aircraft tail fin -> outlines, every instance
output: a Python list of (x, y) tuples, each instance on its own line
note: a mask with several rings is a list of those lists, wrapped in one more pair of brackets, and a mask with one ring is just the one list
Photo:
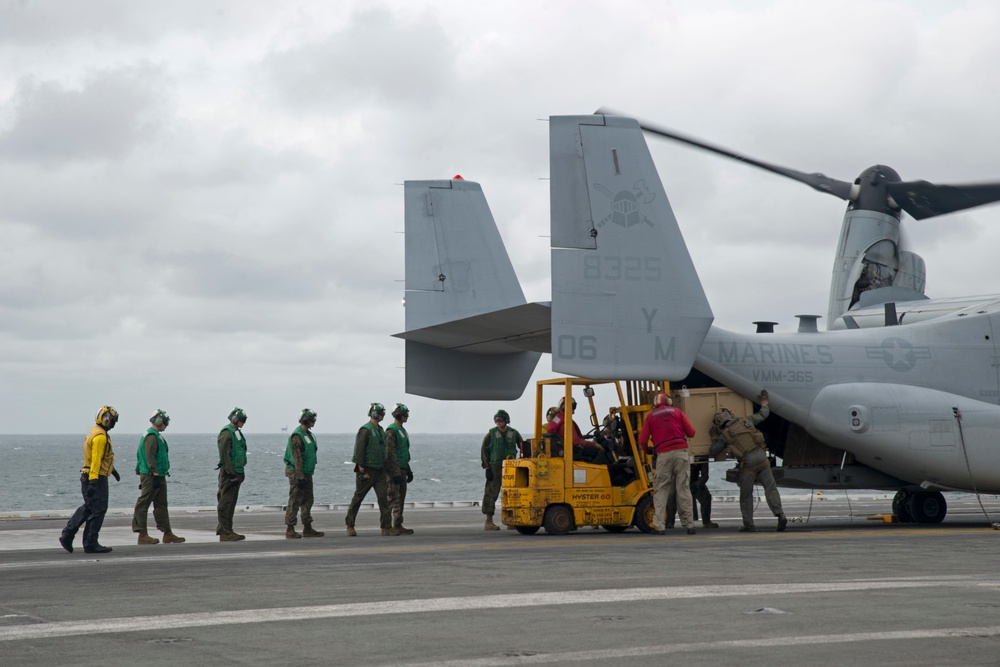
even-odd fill
[[(405, 181), (405, 332), (397, 336), (406, 339), (406, 392), (439, 399), (506, 400), (520, 397), (541, 353), (525, 350), (524, 345), (506, 344), (505, 339), (522, 339), (529, 334), (517, 315), (525, 313), (525, 298), (480, 185), (468, 180)], [(498, 311), (510, 311), (509, 315), (498, 313), (490, 317), (480, 317)]]
[(595, 115), (550, 118), (552, 288), (551, 345), (554, 371), (598, 379), (681, 379), (688, 374), (714, 318), (637, 120), (622, 117)]

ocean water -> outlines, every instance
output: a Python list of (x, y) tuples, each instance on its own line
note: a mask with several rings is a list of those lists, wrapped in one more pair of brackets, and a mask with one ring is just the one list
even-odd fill
[[(75, 435), (0, 435), (0, 512), (74, 509), (82, 502), (79, 480), (85, 434)], [(482, 499), (484, 481), (479, 452), (483, 434), (455, 435), (411, 434), (411, 466), (415, 480), (408, 486), (407, 501), (461, 501)], [(168, 491), (170, 505), (176, 507), (216, 505), (218, 451), (216, 434), (172, 434), (168, 431), (163, 434), (168, 443), (171, 463)], [(246, 434), (248, 449), (246, 480), (240, 490), (239, 505), (283, 505), (287, 502), (288, 487), (283, 460), (288, 434)], [(314, 479), (315, 502), (321, 504), (343, 504), (349, 502), (354, 492), (353, 453), (354, 434), (317, 434), (318, 464)], [(121, 476), (121, 483), (110, 479), (110, 508), (121, 508), (133, 505), (138, 495), (138, 476), (134, 473), (140, 435), (111, 432), (116, 466)], [(372, 491), (366, 501), (375, 502)]]
[[(0, 513), (75, 509), (81, 502), (79, 479), (85, 434), (75, 435), (0, 435)], [(411, 466), (415, 479), (408, 487), (407, 502), (481, 501), (485, 481), (479, 455), (483, 434), (411, 434)], [(218, 453), (215, 434), (175, 434), (165, 433), (170, 449), (169, 505), (176, 507), (214, 506), (216, 502)], [(240, 491), (239, 505), (285, 505), (289, 488), (282, 463), (288, 434), (246, 434), (248, 445), (247, 478)], [(353, 452), (354, 434), (317, 434), (318, 464), (314, 477), (315, 501), (319, 504), (347, 504), (354, 493)], [(110, 508), (132, 507), (138, 494), (138, 477), (134, 472), (140, 434), (112, 433), (117, 468), (122, 477), (121, 482), (110, 481)], [(725, 471), (733, 462), (712, 462), (709, 485), (714, 495), (735, 495), (736, 486), (724, 481)], [(782, 495), (808, 495), (805, 491), (782, 489)], [(365, 501), (374, 502), (374, 492)]]

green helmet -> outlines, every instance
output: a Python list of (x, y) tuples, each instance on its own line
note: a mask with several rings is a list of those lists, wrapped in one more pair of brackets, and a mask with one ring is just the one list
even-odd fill
[(377, 402), (372, 402), (369, 409), (368, 414), (369, 417), (377, 417), (380, 415), (384, 416), (385, 412), (385, 407), (381, 403)]
[(510, 424), (510, 419), (509, 415), (506, 410), (498, 410), (494, 416), (494, 421), (501, 419), (507, 423)]
[[(111, 406), (107, 405), (101, 407), (98, 412), (95, 419), (95, 423), (109, 430), (113, 428), (117, 422), (119, 416), (117, 411)], [(106, 417), (108, 422), (108, 424), (104, 423)]]
[(231, 423), (235, 425), (239, 423), (245, 423), (247, 420), (247, 416), (245, 412), (240, 407), (236, 407), (229, 413), (228, 419)]
[(311, 427), (316, 423), (317, 413), (310, 409), (306, 408), (301, 411), (299, 422), (300, 424), (305, 425)]
[(392, 413), (392, 417), (395, 419), (400, 419), (403, 415), (408, 416), (409, 412), (409, 408), (405, 404), (397, 403)]
[(169, 425), (170, 419), (169, 415), (165, 411), (161, 409), (157, 409), (150, 418), (149, 422), (156, 426), (165, 426)]

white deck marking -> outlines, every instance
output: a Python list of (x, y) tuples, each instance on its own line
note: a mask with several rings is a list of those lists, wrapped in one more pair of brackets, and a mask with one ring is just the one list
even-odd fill
[(106, 634), (141, 631), (214, 626), (396, 614), (519, 608), (558, 605), (593, 604), (656, 600), (670, 600), (713, 597), (732, 597), (887, 589), (950, 587), (997, 588), (1000, 582), (966, 577), (879, 580), (875, 579), (820, 583), (691, 586), (549, 592), (355, 603), (231, 611), (218, 611), (138, 617), (94, 619), (83, 621), (51, 622), (0, 627), (0, 642), (83, 635)]
[(532, 665), (554, 663), (568, 664), (580, 661), (604, 660), (665, 655), (682, 652), (702, 652), (740, 648), (774, 648), (805, 645), (849, 643), (871, 641), (914, 640), (947, 638), (990, 637), (1000, 635), (1000, 626), (948, 628), (903, 631), (873, 632), (829, 635), (791, 636), (740, 640), (731, 640), (636, 647), (515, 656), (508, 657), (504, 656), (415, 663), (394, 663), (395, 667), (503, 667), (509, 665)]

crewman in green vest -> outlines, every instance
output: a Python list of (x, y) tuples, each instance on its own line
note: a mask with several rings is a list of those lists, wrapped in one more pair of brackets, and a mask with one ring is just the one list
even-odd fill
[[(326, 533), (313, 529), (311, 511), (314, 500), (313, 477), (317, 461), (317, 444), (311, 429), (316, 424), (316, 413), (307, 408), (302, 410), (299, 420), (299, 425), (289, 437), (284, 458), (286, 467), (285, 474), (289, 481), (289, 496), (285, 518), (286, 530), (286, 538), (321, 537)], [(294, 529), (300, 509), (304, 532), (299, 533)]]
[(490, 531), (499, 530), (499, 526), (494, 523), (495, 505), (501, 489), (503, 460), (515, 457), (524, 440), (517, 430), (509, 426), (510, 417), (506, 411), (501, 409), (497, 411), (494, 417), (495, 427), (491, 428), (482, 441), (481, 452), (482, 467), (485, 471), (486, 482), (482, 504), (482, 512), (486, 515), (484, 530)]
[(241, 430), (247, 419), (246, 413), (237, 406), (229, 414), (228, 423), (220, 432), (218, 437), (219, 463), (217, 467), (219, 471), (217, 499), (217, 508), (218, 520), (217, 531), (220, 541), (236, 541), (245, 539), (244, 535), (234, 532), (233, 527), (233, 519), (241, 485), (245, 478), (244, 470), (247, 460), (247, 444)]
[(413, 474), (410, 468), (410, 455), (408, 435), (404, 425), (408, 420), (409, 410), (405, 404), (397, 403), (392, 415), (395, 421), (386, 428), (386, 458), (385, 467), (388, 484), (387, 495), (392, 519), (392, 528), (399, 531), (401, 535), (412, 535), (414, 530), (403, 527), (403, 509), (408, 483), (413, 482)]
[(381, 403), (375, 402), (371, 404), (368, 412), (369, 420), (358, 430), (352, 460), (355, 464), (356, 490), (349, 507), (346, 519), (347, 535), (351, 537), (356, 536), (355, 522), (360, 506), (368, 492), (374, 488), (380, 512), (380, 526), (382, 536), (398, 536), (402, 532), (393, 528), (387, 495), (387, 480), (385, 472), (386, 446), (385, 432), (380, 424), (385, 415), (385, 408)]
[(142, 545), (157, 544), (160, 540), (147, 534), (147, 521), (149, 504), (153, 504), (153, 515), (157, 529), (163, 532), (163, 543), (184, 543), (186, 538), (177, 536), (171, 531), (168, 508), (167, 479), (170, 466), (167, 441), (161, 436), (171, 421), (169, 415), (161, 409), (157, 409), (150, 418), (151, 426), (140, 440), (137, 452), (136, 474), (140, 475), (140, 494), (135, 505), (132, 523), (132, 531), (138, 534), (137, 544)]

